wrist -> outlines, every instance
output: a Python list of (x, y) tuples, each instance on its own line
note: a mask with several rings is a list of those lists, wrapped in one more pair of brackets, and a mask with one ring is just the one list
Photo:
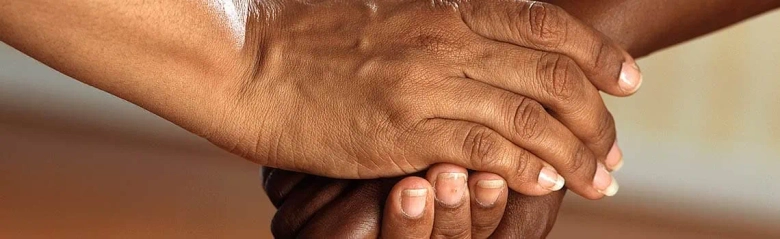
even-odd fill
[(725, 27), (740, 21), (780, 7), (780, 0), (755, 0), (748, 4), (742, 4), (742, 0), (725, 0), (721, 1), (697, 0), (680, 1), (674, 0), (608, 0), (592, 1), (570, 0), (542, 0), (559, 6), (582, 21), (598, 30), (617, 43), (633, 56), (639, 58), (666, 47), (680, 43)]

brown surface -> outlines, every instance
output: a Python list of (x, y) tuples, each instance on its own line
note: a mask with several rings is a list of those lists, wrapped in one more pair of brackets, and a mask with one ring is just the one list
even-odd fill
[(47, 126), (47, 130), (0, 124), (0, 234), (0, 238), (270, 238), (269, 225), (273, 210), (262, 191), (259, 182), (259, 166), (214, 149), (205, 142), (195, 147), (188, 148), (135, 140), (129, 140), (105, 134), (78, 133), (86, 131), (70, 130), (65, 127)]
[(728, 213), (724, 204), (724, 211), (686, 208), (678, 208), (672, 203), (665, 205), (660, 205), (656, 208), (641, 207), (627, 203), (632, 201), (647, 205), (647, 201), (642, 201), (638, 198), (621, 198), (617, 200), (611, 200), (595, 202), (585, 202), (577, 200), (567, 200), (561, 210), (561, 214), (555, 228), (548, 238), (554, 239), (575, 238), (590, 239), (588, 238), (645, 239), (674, 238), (703, 239), (780, 238), (780, 231), (776, 226), (777, 222), (764, 220), (758, 217), (746, 217), (737, 213)]

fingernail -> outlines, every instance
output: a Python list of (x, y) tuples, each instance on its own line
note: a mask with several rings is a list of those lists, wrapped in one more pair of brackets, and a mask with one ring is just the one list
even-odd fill
[(434, 186), (437, 200), (445, 205), (450, 206), (457, 206), (461, 204), (464, 200), (465, 191), (467, 187), (466, 184), (466, 175), (463, 173), (439, 173)]
[(609, 173), (604, 165), (598, 162), (597, 167), (596, 174), (594, 178), (593, 186), (598, 190), (598, 192), (610, 197), (615, 195), (619, 191), (619, 186), (617, 182), (613, 176)]
[(479, 180), (476, 184), (477, 188), (475, 190), (475, 198), (479, 204), (486, 207), (493, 206), (502, 192), (505, 184), (504, 180)]
[(638, 90), (642, 83), (642, 75), (638, 67), (635, 62), (623, 62), (619, 78), (619, 87), (626, 93), (633, 93)]
[(565, 182), (564, 178), (558, 174), (555, 170), (549, 167), (543, 167), (539, 175), (538, 181), (541, 186), (552, 191), (558, 191), (564, 186)]
[(619, 147), (616, 142), (612, 147), (607, 156), (605, 162), (606, 166), (614, 172), (619, 171), (621, 167), (622, 169), (623, 163), (623, 157), (621, 149)]
[(411, 218), (416, 218), (420, 217), (423, 213), (426, 205), (427, 197), (428, 190), (424, 188), (420, 189), (406, 189), (402, 191), (401, 204), (401, 208), (404, 215)]

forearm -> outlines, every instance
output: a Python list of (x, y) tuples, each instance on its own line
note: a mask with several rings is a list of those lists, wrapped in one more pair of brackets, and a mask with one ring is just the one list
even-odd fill
[[(241, 60), (243, 37), (243, 28), (237, 29), (230, 26), (234, 21), (242, 21), (240, 16), (246, 13), (240, 5), (233, 9), (224, 8), (221, 2), (213, 0), (159, 0), (155, 1), (139, 0), (118, 1), (102, 0), (1, 0), (0, 5), (0, 40), (71, 77), (132, 102), (170, 119), (199, 112), (208, 112), (200, 102), (210, 100), (205, 92), (212, 90), (225, 79), (233, 76), (234, 70), (224, 68), (237, 65), (231, 63)], [(230, 14), (234, 9), (238, 14)]]
[(750, 1), (736, 0), (722, 0), (718, 1), (706, 0), (553, 0), (543, 0), (559, 6), (578, 18), (594, 27), (621, 45), (629, 52), (636, 57), (644, 56), (655, 51), (705, 34), (720, 29), (729, 25), (771, 10), (780, 7), (780, 0), (754, 0)]

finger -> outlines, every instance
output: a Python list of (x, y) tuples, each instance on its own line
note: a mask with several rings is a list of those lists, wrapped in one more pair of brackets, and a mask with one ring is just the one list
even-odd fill
[(522, 195), (518, 193), (510, 191), (505, 215), (491, 237), (494, 238), (518, 238), (539, 239), (546, 238), (549, 233), (552, 229), (557, 217), (559, 209), (565, 194), (566, 190), (561, 190), (544, 196), (537, 197)]
[(397, 180), (389, 179), (378, 179), (374, 180), (362, 180), (356, 181), (356, 186), (352, 189), (338, 196), (335, 200), (324, 207), (320, 210), (310, 219), (307, 222), (296, 238), (378, 238), (380, 234), (380, 220), (382, 216), (383, 208), (389, 192)]
[(263, 182), (263, 186), (270, 200), (275, 207), (279, 208), (284, 202), (287, 196), (302, 181), (306, 179), (306, 174), (272, 168), (266, 167), (262, 167)]
[(433, 223), (434, 213), (434, 202), (433, 189), (429, 183), (424, 179), (412, 176), (402, 180), (395, 185), (388, 196), (384, 211), (381, 230), (381, 238), (389, 239), (402, 238), (430, 238)]
[(432, 238), (470, 238), (471, 234), (471, 220), (470, 205), (467, 203), (470, 197), (467, 187), (467, 170), (462, 167), (450, 164), (438, 164), (433, 166), (429, 169), (426, 177), (433, 186), (435, 193), (435, 197), (436, 201), (434, 209), (435, 213), (432, 234)]
[[(598, 157), (565, 126), (548, 114), (542, 106), (533, 100), (493, 87), (466, 79), (453, 79), (441, 86), (443, 90), (429, 93), (439, 100), (433, 104), (434, 117), (461, 120), (481, 123), (522, 148), (529, 151), (551, 165), (554, 169), (544, 170), (551, 172), (549, 177), (543, 178), (554, 180), (547, 185), (552, 192), (558, 190), (563, 186), (564, 178), (568, 181), (569, 188), (579, 194), (586, 194), (595, 184), (594, 174), (602, 177), (599, 182), (610, 180), (611, 175), (596, 174), (598, 160), (605, 157)], [(464, 99), (459, 95), (476, 95), (472, 98)], [(557, 177), (558, 173), (564, 177)], [(604, 155), (608, 150), (603, 150)], [(602, 190), (607, 188), (596, 188)]]
[[(465, 23), (478, 34), (497, 41), (544, 51), (548, 51), (562, 54), (573, 60), (582, 70), (584, 75), (598, 88), (613, 95), (623, 96), (632, 94), (640, 87), (642, 78), (635, 61), (627, 53), (596, 30), (583, 24), (560, 8), (550, 4), (532, 1), (478, 1), (464, 4), (460, 9)], [(602, 160), (608, 150), (613, 146), (614, 136), (609, 135), (615, 131), (607, 128), (579, 127), (564, 123), (571, 128), (577, 130), (591, 130), (596, 133), (603, 133), (605, 137), (594, 137), (602, 140), (593, 144), (587, 140), (591, 134), (574, 132), (581, 137)], [(595, 119), (603, 119), (601, 126), (613, 127), (613, 123), (608, 122), (611, 118), (607, 111), (583, 111), (596, 113)], [(619, 149), (615, 146), (615, 150), (608, 151), (614, 161), (606, 161), (608, 168), (613, 170), (623, 162), (616, 161)], [(503, 11), (508, 14), (494, 14)], [(567, 105), (578, 106), (576, 103)], [(558, 89), (567, 89), (565, 86)], [(562, 86), (567, 84), (554, 84)]]
[(536, 100), (550, 110), (552, 115), (559, 119), (561, 123), (586, 144), (600, 160), (604, 160), (615, 139), (616, 134), (613, 117), (607, 109), (598, 91), (589, 83), (579, 67), (568, 57), (558, 54), (535, 51), (516, 47), (508, 47), (508, 44), (485, 41), (482, 46), (479, 60), (467, 65), (464, 70), (470, 78)]
[(342, 192), (347, 188), (349, 181), (319, 177), (313, 177), (310, 183), (301, 186), (290, 192), (283, 204), (279, 207), (272, 220), (272, 224), (271, 231), (275, 238), (294, 238), (303, 224), (321, 208), (335, 199)]
[[(632, 57), (618, 46), (596, 30), (582, 23), (558, 7), (550, 4), (534, 1), (471, 1), (460, 7), (464, 21), (474, 32), (487, 38), (520, 46), (563, 54), (573, 59), (584, 71), (593, 84), (603, 91), (618, 96), (627, 96), (637, 91), (641, 84), (642, 77), (638, 67)], [(507, 14), (495, 14), (499, 12)]]
[(264, 187), (267, 180), (267, 179), (271, 172), (275, 170), (275, 168), (261, 166), (260, 168), (261, 182), (262, 180)]
[[(554, 185), (553, 181), (559, 177), (552, 167), (531, 153), (517, 146), (491, 129), (482, 125), (465, 121), (447, 119), (433, 118), (422, 122), (415, 127), (418, 132), (415, 137), (403, 138), (406, 142), (410, 142), (408, 152), (416, 152), (415, 157), (428, 159), (432, 161), (456, 164), (474, 170), (492, 172), (500, 175), (506, 179), (510, 188), (527, 195), (542, 195), (550, 193)], [(598, 198), (600, 194), (594, 190), (585, 190), (589, 198)], [(556, 175), (551, 177), (550, 174)]]
[(505, 181), (498, 175), (492, 173), (480, 172), (475, 172), (470, 175), (469, 180), (469, 187), (471, 199), (470, 205), (471, 213), (471, 224), (472, 238), (478, 239), (487, 238), (491, 235), (498, 226), (504, 216), (504, 212), (507, 201), (508, 191)]

